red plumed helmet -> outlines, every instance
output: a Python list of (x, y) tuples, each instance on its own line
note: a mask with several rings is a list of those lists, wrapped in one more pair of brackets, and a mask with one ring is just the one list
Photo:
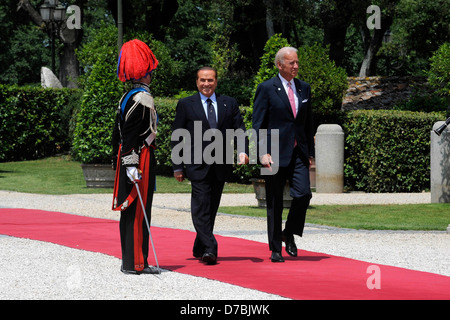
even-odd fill
[(143, 42), (137, 39), (134, 39), (123, 44), (118, 60), (117, 71), (117, 75), (120, 81), (125, 82), (128, 80), (137, 80), (142, 78), (157, 68), (158, 61), (149, 47)]

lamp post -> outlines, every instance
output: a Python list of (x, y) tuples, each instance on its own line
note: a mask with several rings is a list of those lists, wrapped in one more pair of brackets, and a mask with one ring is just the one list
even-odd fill
[(66, 18), (66, 8), (59, 4), (57, 0), (46, 0), (43, 5), (40, 6), (40, 14), (45, 24), (51, 39), (52, 70), (56, 74), (55, 67), (55, 36), (58, 36), (62, 24)]
[(117, 46), (118, 44), (118, 51), (120, 55), (120, 51), (123, 44), (123, 13), (122, 0), (117, 0), (118, 12), (118, 17), (117, 21), (118, 27), (118, 41)]

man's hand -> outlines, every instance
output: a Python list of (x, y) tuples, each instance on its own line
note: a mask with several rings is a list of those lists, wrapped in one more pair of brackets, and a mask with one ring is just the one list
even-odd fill
[(183, 171), (175, 171), (174, 174), (175, 179), (180, 182), (182, 182), (184, 179), (184, 175)]
[(272, 171), (271, 165), (274, 163), (270, 154), (265, 154), (267, 155), (263, 155), (260, 159), (260, 163), (261, 161), (262, 166), (268, 168), (269, 171)]
[(128, 178), (133, 182), (140, 181), (141, 179), (141, 173), (139, 169), (135, 167), (126, 167), (126, 170)]
[(249, 159), (247, 155), (248, 154), (243, 153), (240, 153), (239, 156), (239, 161), (238, 165), (242, 165), (247, 164), (249, 163)]

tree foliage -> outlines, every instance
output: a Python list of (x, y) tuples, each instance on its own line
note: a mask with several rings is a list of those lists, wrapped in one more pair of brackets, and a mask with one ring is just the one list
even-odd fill
[[(419, 74), (428, 69), (430, 56), (442, 43), (450, 41), (448, 23), (449, 2), (445, 0), (397, 0), (393, 1), (381, 0), (285, 0), (281, 1), (265, 0), (212, 0), (155, 0), (143, 1), (123, 0), (125, 30), (128, 34), (140, 32), (144, 30), (166, 46), (167, 54), (182, 65), (176, 76), (180, 84), (179, 90), (195, 90), (195, 71), (199, 66), (212, 65), (218, 67), (225, 90), (242, 97), (248, 91), (234, 89), (248, 86), (248, 82), (257, 72), (266, 41), (274, 34), (281, 34), (294, 47), (309, 46), (319, 43), (325, 47), (329, 45), (329, 55), (336, 65), (344, 68), (349, 75), (358, 75), (363, 59), (371, 47), (370, 75), (402, 74)], [(35, 66), (32, 58), (29, 63), (32, 74), (26, 73), (20, 61), (12, 58), (17, 52), (26, 57), (42, 57), (44, 61), (49, 59), (48, 36), (41, 30), (41, 42), (36, 39), (30, 24), (30, 17), (23, 9), (16, 12), (18, 0), (0, 3), (0, 24), (4, 31), (0, 36), (0, 43), (5, 52), (0, 52), (0, 62), (9, 68), (2, 71), (1, 83), (25, 83), (39, 78), (39, 66)], [(102, 20), (113, 25), (117, 19), (117, 0), (75, 0), (76, 4), (82, 7), (83, 35), (82, 45), (90, 42)], [(369, 5), (378, 5), (382, 13), (382, 31), (368, 30), (365, 24), (369, 15), (365, 12)], [(381, 51), (379, 50), (384, 32), (389, 26), (394, 35), (391, 44), (383, 43)], [(21, 33), (32, 41), (15, 42), (21, 47), (14, 46), (14, 42)], [(26, 0), (37, 9), (42, 1)], [(57, 54), (62, 53), (60, 46)]]
[(424, 71), (429, 68), (429, 60), (435, 51), (445, 42), (450, 42), (450, 31), (448, 17), (450, 10), (450, 2), (446, 0), (435, 0), (431, 1), (423, 0), (400, 0), (395, 9), (395, 14), (391, 29), (392, 33), (392, 42), (384, 44), (380, 53), (388, 57), (396, 75), (414, 74), (419, 75), (424, 75)]
[(439, 95), (443, 96), (450, 100), (450, 43), (444, 43), (434, 54), (430, 59), (432, 64), (428, 73), (428, 80), (429, 82)]

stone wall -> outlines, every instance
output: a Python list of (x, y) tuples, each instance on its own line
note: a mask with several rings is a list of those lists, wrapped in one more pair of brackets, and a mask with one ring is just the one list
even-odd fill
[(420, 88), (420, 91), (428, 89), (426, 85), (426, 78), (422, 77), (367, 77), (365, 78), (353, 77), (348, 78), (349, 87), (343, 100), (342, 109), (345, 110), (370, 109), (391, 109), (396, 102), (407, 100)]

